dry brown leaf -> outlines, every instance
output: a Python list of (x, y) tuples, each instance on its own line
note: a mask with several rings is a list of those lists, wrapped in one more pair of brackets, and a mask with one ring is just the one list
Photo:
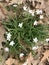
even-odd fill
[(10, 59), (6, 60), (5, 64), (7, 65), (11, 65), (15, 63), (15, 59), (9, 58)]
[(7, 58), (9, 59), (5, 61), (5, 64), (8, 65), (12, 65), (12, 64), (16, 65), (20, 65), (24, 64), (19, 61), (19, 60), (11, 58)]
[(32, 62), (33, 64), (34, 60), (31, 52), (28, 56), (28, 57), (26, 61), (28, 65), (31, 65)]
[(49, 14), (49, 0), (46, 2), (45, 3), (45, 9), (44, 9), (48, 16)]
[(10, 0), (4, 0), (8, 3)]
[(37, 4), (36, 8), (43, 9), (45, 8), (45, 4), (44, 0), (36, 0), (36, 1), (41, 3), (42, 4)]
[(0, 3), (0, 20), (5, 19), (7, 14), (7, 10), (4, 8), (3, 4)]
[(21, 4), (23, 1), (24, 0), (11, 0), (9, 4), (7, 5), (11, 5), (15, 3)]
[(3, 14), (1, 8), (0, 10), (0, 20), (4, 19), (5, 15)]
[(0, 8), (3, 14), (6, 15), (7, 13), (7, 11), (4, 7), (2, 3), (0, 3)]
[(44, 56), (41, 60), (41, 62), (48, 58), (49, 56), (49, 50), (46, 50), (43, 54)]

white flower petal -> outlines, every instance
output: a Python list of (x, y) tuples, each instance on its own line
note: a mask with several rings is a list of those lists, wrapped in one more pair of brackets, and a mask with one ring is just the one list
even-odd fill
[(33, 11), (32, 14), (33, 17), (35, 15)]
[(37, 9), (36, 12), (36, 14), (42, 14), (44, 12), (41, 10)]
[(25, 6), (22, 8), (26, 11), (27, 11), (27, 7)]
[(19, 26), (21, 29), (23, 25), (23, 24), (24, 23), (19, 23), (18, 27)]
[(7, 47), (3, 49), (6, 51), (4, 52), (9, 52), (9, 48)]
[(36, 50), (40, 47), (36, 46), (35, 46), (32, 48), (32, 50)]
[(32, 13), (34, 11), (30, 10), (29, 9), (29, 13)]
[(39, 11), (39, 9), (37, 9), (36, 12), (36, 14), (40, 14)]
[(20, 58), (24, 56), (24, 53), (20, 53)]
[(43, 12), (42, 10), (39, 11), (41, 15)]
[(39, 39), (35, 38), (32, 40), (36, 43), (39, 41), (37, 40)]
[(38, 22), (36, 21), (35, 20), (33, 25), (38, 25)]
[(14, 41), (11, 41), (9, 45), (12, 46), (15, 44)]
[(45, 17), (42, 15), (40, 15), (40, 19), (43, 19)]
[(13, 7), (17, 7), (16, 3), (15, 5), (14, 3)]
[(29, 9), (28, 13), (29, 12), (33, 17), (35, 12), (34, 11)]
[(7, 40), (10, 41), (12, 35), (9, 33), (7, 33)]
[(47, 37), (46, 42), (49, 42), (49, 38), (48, 39)]

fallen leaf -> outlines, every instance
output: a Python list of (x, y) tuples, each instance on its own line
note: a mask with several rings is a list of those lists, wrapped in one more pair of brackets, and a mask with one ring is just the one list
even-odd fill
[(9, 58), (7, 58), (9, 59), (5, 61), (5, 64), (7, 65), (11, 65), (15, 63), (15, 59)]
[(9, 4), (7, 5), (11, 5), (17, 3), (18, 4), (22, 4), (23, 0), (11, 0)]
[(49, 50), (46, 50), (43, 54), (44, 56), (41, 60), (41, 62), (48, 58), (49, 56)]
[(34, 61), (32, 54), (31, 52), (28, 56), (26, 61), (28, 65), (31, 65)]

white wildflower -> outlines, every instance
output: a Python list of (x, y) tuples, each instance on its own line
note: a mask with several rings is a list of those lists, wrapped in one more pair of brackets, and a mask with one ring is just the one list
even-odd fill
[(24, 56), (24, 53), (20, 53), (20, 57), (19, 55), (20, 58)]
[(32, 14), (33, 17), (35, 15), (33, 11)]
[(42, 10), (39, 11), (41, 15), (43, 12)]
[(27, 7), (25, 6), (22, 8), (26, 11), (27, 11)]
[(29, 13), (32, 13), (33, 11), (29, 9)]
[(41, 10), (37, 9), (36, 12), (36, 14), (42, 14), (44, 12)]
[(45, 17), (42, 15), (40, 15), (40, 19), (43, 19)]
[(46, 42), (49, 42), (49, 38), (46, 38)]
[(36, 14), (40, 14), (39, 11), (39, 9), (37, 9), (36, 12)]
[(38, 25), (38, 22), (35, 20), (33, 25)]
[(4, 52), (9, 52), (9, 48), (7, 47), (3, 49), (6, 51)]
[(33, 49), (31, 50), (36, 50), (40, 47), (37, 46), (35, 46), (31, 48)]
[(12, 46), (15, 44), (14, 41), (11, 41), (9, 45)]
[(17, 7), (16, 3), (15, 5), (14, 3), (13, 7)]
[(7, 33), (7, 40), (10, 41), (11, 39), (11, 34), (9, 33)]
[(19, 26), (21, 29), (23, 25), (23, 24), (24, 23), (19, 23), (18, 27)]
[(33, 17), (35, 12), (32, 10), (31, 10), (28, 11)]
[(37, 40), (39, 39), (35, 38), (32, 40), (36, 43), (39, 41)]

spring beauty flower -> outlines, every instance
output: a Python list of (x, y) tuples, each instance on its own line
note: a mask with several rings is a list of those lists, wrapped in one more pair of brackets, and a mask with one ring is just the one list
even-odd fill
[(34, 25), (38, 25), (38, 22), (35, 20), (33, 25), (36, 26)]
[(10, 41), (11, 40), (11, 36), (13, 36), (9, 33), (7, 33), (7, 40)]
[(15, 44), (14, 41), (11, 41), (9, 45), (12, 46)]
[(23, 6), (23, 10), (27, 11), (27, 6)]
[(31, 48), (33, 49), (31, 50), (36, 50), (40, 47), (37, 46), (35, 46)]
[(23, 25), (23, 24), (24, 23), (19, 23), (18, 27), (19, 26), (21, 29)]
[(33, 39), (33, 42), (37, 43), (38, 41), (37, 37)]
[(24, 53), (20, 53), (20, 57), (19, 55), (20, 58), (24, 56)]
[(4, 48), (5, 52), (9, 52), (9, 48), (7, 47)]
[(38, 11), (41, 13), (39, 14), (43, 14), (43, 11), (42, 10)]
[(17, 4), (13, 4), (13, 7), (17, 7)]
[(32, 10), (28, 9), (30, 10), (27, 12), (32, 13)]
[(28, 13), (29, 12), (33, 17), (35, 12), (34, 11), (29, 9)]
[(40, 15), (40, 19), (43, 19), (45, 17), (42, 15)]
[(49, 38), (46, 38), (46, 42), (49, 42)]
[(31, 15), (34, 16), (34, 12), (33, 11)]
[(42, 14), (44, 12), (41, 10), (37, 9), (36, 12), (37, 15)]

